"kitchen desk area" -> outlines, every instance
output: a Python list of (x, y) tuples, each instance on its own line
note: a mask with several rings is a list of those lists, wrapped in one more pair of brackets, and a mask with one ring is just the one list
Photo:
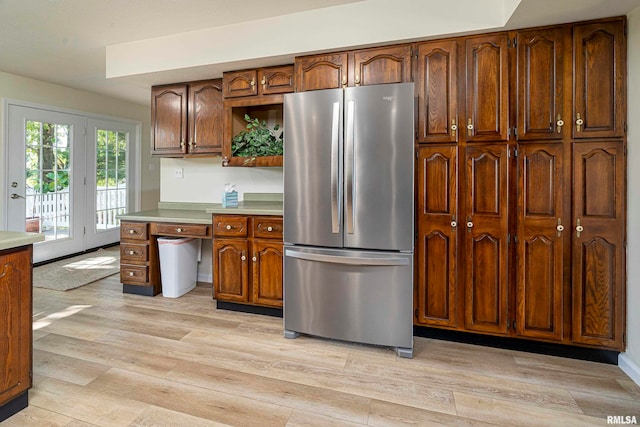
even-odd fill
[(28, 391), (32, 385), (32, 276), (33, 244), (44, 240), (44, 234), (34, 233), (0, 231), (0, 344), (0, 403), (0, 422), (28, 406)]
[(212, 239), (213, 294), (220, 308), (241, 309), (246, 306), (279, 309), (282, 305), (282, 222), (283, 206), (281, 193), (246, 193), (236, 208), (224, 208), (221, 204), (160, 202), (157, 209), (137, 212), (121, 215), (120, 237), (121, 265), (120, 279), (123, 286), (123, 292), (149, 296), (155, 296), (162, 292), (162, 283), (157, 238), (163, 236), (199, 238), (204, 240)]

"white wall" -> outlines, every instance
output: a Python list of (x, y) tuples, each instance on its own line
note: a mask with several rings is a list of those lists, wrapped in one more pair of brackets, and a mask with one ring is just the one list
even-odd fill
[[(241, 201), (245, 192), (262, 193), (270, 192), (275, 193), (283, 193), (282, 167), (261, 168), (245, 167), (221, 167), (221, 158), (215, 156), (214, 158), (182, 159), (163, 158), (161, 162), (160, 183), (160, 200), (164, 202), (182, 202), (221, 203), (223, 189), (226, 183), (235, 184)], [(175, 169), (183, 169), (183, 178), (175, 178)]]
[(640, 310), (638, 304), (640, 300), (640, 239), (640, 75), (640, 6), (628, 14), (628, 124), (627, 181), (628, 185), (627, 242), (627, 351), (620, 359), (620, 366), (640, 385)]
[[(0, 98), (5, 98), (13, 100), (101, 115), (105, 115), (142, 122), (141, 159), (141, 209), (155, 208), (159, 199), (159, 160), (150, 158), (150, 111), (149, 107), (122, 101), (102, 95), (61, 86), (8, 73), (0, 72)], [(3, 106), (0, 102), (0, 164), (2, 168), (0, 172), (0, 201), (4, 203), (6, 195), (5, 173), (4, 169), (6, 150), (6, 126), (4, 118)], [(0, 224), (3, 224), (2, 209), (0, 209)]]

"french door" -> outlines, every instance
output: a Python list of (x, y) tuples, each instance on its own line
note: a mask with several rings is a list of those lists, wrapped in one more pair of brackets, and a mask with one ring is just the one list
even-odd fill
[(132, 164), (129, 153), (133, 140), (137, 134), (134, 124), (89, 118), (79, 115), (9, 104), (8, 108), (7, 197), (7, 226), (9, 230), (42, 232), (46, 241), (34, 244), (34, 263), (71, 254), (118, 241), (119, 214), (127, 212), (133, 201), (134, 194), (129, 177)]

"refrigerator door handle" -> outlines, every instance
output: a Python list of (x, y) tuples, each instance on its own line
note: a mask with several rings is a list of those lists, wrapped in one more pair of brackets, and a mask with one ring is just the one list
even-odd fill
[(346, 154), (347, 158), (345, 163), (346, 171), (346, 230), (348, 234), (354, 234), (355, 211), (354, 206), (355, 176), (355, 100), (349, 100), (347, 104), (346, 141)]
[(341, 199), (339, 172), (339, 135), (340, 113), (340, 103), (338, 102), (333, 103), (331, 143), (331, 202), (332, 224), (332, 233), (336, 234), (340, 233)]
[(409, 265), (410, 261), (408, 257), (392, 257), (380, 258), (344, 256), (329, 255), (323, 254), (302, 252), (290, 249), (285, 249), (285, 256), (305, 260), (338, 264), (355, 265), (380, 266), (396, 266)]

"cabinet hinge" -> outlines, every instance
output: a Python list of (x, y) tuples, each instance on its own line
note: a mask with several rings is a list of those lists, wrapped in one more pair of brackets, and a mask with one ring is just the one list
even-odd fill
[(515, 244), (519, 243), (518, 242), (518, 240), (517, 235), (514, 235), (513, 238)]
[(518, 138), (518, 135), (517, 128), (515, 125), (513, 128), (514, 137), (517, 141)]
[[(419, 157), (419, 151), (417, 148), (415, 151), (415, 156), (417, 160)], [(416, 137), (417, 139), (417, 134)]]
[(507, 135), (507, 139), (511, 139), (511, 128), (508, 128)]
[(513, 154), (516, 159), (518, 156), (518, 148), (516, 147), (515, 146), (513, 151), (515, 152)]
[(511, 48), (511, 39), (509, 39), (508, 38), (507, 43), (508, 48)]
[(626, 120), (623, 125), (624, 131), (624, 133), (627, 133), (627, 125)]
[(418, 311), (417, 307), (414, 311), (414, 315), (416, 320), (418, 319)]
[(518, 36), (514, 37), (513, 42), (513, 46), (514, 48), (517, 47), (517, 37)]
[(83, 227), (83, 235), (86, 235), (86, 227), (87, 226)]
[(516, 322), (514, 319), (512, 322), (512, 328), (515, 332), (517, 326)]

